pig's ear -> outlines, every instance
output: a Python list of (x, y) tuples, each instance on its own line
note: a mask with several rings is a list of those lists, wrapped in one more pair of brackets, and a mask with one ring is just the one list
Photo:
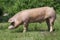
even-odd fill
[(7, 21), (11, 23), (15, 21), (11, 19), (9, 19), (9, 20)]
[(18, 19), (13, 20), (16, 22), (17, 20)]

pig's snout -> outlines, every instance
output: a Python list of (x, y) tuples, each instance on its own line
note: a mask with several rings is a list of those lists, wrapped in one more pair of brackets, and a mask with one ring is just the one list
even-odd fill
[(8, 29), (12, 29), (16, 28), (12, 25), (8, 27)]

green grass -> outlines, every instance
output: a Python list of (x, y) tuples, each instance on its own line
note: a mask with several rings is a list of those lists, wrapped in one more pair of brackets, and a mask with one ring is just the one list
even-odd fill
[(12, 30), (9, 30), (7, 29), (9, 25), (9, 23), (5, 22), (7, 23), (0, 23), (0, 40), (60, 40), (60, 15), (57, 15), (57, 19), (56, 19), (54, 27), (55, 29), (55, 31), (50, 33), (50, 32), (47, 31), (47, 26), (45, 22), (41, 23), (42, 24), (37, 23), (33, 23), (29, 24), (28, 30), (29, 29), (26, 33), (22, 33), (23, 28), (22, 25), (16, 29)]

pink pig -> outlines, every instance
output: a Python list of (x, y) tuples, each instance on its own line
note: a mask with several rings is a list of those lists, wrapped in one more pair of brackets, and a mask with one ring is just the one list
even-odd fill
[(23, 32), (27, 32), (26, 31), (28, 28), (28, 24), (31, 23), (39, 22), (40, 23), (46, 21), (48, 28), (48, 29), (51, 33), (53, 30), (53, 28), (54, 22), (56, 18), (55, 9), (54, 11), (53, 7), (39, 7), (41, 8), (36, 8), (24, 10), (19, 12), (7, 21), (11, 23), (11, 24), (8, 28), (8, 29), (12, 29), (16, 28), (20, 25), (23, 24), (24, 25), (24, 29)]

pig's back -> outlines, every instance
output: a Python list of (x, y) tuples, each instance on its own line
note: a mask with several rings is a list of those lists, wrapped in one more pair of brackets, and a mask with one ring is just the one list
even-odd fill
[[(53, 10), (50, 7), (41, 7), (41, 8), (28, 9), (28, 10), (24, 10), (18, 13), (17, 15), (17, 18), (19, 18), (22, 19), (23, 21), (28, 20), (32, 22), (34, 22), (34, 21), (41, 21), (41, 20), (44, 20), (49, 17), (52, 13), (49, 13), (52, 12), (51, 10)], [(50, 12), (49, 11), (50, 11)]]
[(45, 13), (45, 9), (43, 8), (34, 8), (36, 9), (31, 9), (23, 11), (21, 14), (23, 20), (27, 20), (28, 18), (31, 22), (35, 21), (39, 21), (43, 19), (44, 19)]

